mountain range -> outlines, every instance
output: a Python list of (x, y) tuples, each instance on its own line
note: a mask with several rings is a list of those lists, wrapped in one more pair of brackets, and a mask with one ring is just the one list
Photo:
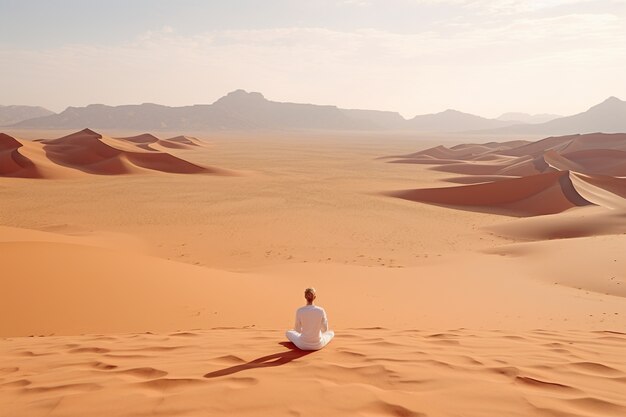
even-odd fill
[(16, 105), (4, 106), (0, 105), (0, 126), (11, 125), (18, 123), (25, 120), (53, 115), (56, 114), (55, 113), (42, 107), (34, 106), (28, 106)]
[(531, 133), (555, 135), (580, 134), (599, 132), (610, 133), (617, 133), (626, 132), (626, 102), (621, 100), (616, 97), (610, 97), (603, 102), (592, 107), (584, 112), (570, 116), (557, 118), (540, 124), (518, 124), (498, 129), (494, 132), (503, 133), (519, 133), (524, 134)]
[(489, 132), (505, 134), (569, 134), (599, 132), (626, 132), (626, 102), (612, 97), (582, 113), (565, 117), (553, 115), (531, 115), (520, 113), (506, 113), (496, 119), (485, 118), (451, 109), (438, 113), (416, 116), (407, 120), (397, 112), (370, 110), (343, 109), (336, 106), (279, 102), (268, 100), (260, 93), (236, 90), (210, 104), (174, 107), (148, 103), (137, 105), (108, 106), (101, 104), (92, 104), (85, 107), (69, 107), (57, 115), (38, 107), (47, 113), (38, 115), (15, 122), (0, 123), (18, 128), (59, 129), (90, 128), (107, 129), (200, 131), (205, 130), (285, 130), (298, 129), (384, 131), (392, 130), (416, 132)]

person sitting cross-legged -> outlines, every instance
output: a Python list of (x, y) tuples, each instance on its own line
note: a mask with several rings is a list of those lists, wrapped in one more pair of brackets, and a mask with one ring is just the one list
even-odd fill
[(307, 304), (299, 308), (296, 313), (295, 328), (286, 332), (286, 337), (301, 350), (318, 350), (322, 348), (330, 342), (334, 336), (334, 332), (328, 329), (328, 322), (326, 313), (324, 309), (313, 304), (316, 297), (316, 290), (313, 288), (307, 288), (304, 293)]

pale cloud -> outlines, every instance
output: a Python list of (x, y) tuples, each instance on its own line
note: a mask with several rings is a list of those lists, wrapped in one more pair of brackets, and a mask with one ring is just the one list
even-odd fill
[[(602, 13), (547, 16), (522, 16), (496, 24), (474, 25), (457, 18), (435, 28), (403, 34), (383, 30), (365, 29), (347, 31), (294, 27), (252, 30), (222, 30), (184, 36), (171, 27), (145, 33), (131, 41), (113, 46), (73, 45), (41, 50), (0, 49), (0, 61), (13, 63), (2, 70), (0, 85), (4, 101), (46, 105), (60, 111), (61, 104), (82, 105), (97, 102), (121, 104), (145, 101), (174, 105), (212, 102), (226, 92), (238, 88), (264, 92), (268, 98), (284, 101), (336, 104), (345, 107), (397, 110), (408, 116), (441, 110), (450, 107), (490, 116), (509, 110), (566, 113), (578, 111), (610, 95), (626, 95), (622, 73), (626, 63), (626, 25), (623, 16)], [(497, 1), (502, 4), (522, 2)]]

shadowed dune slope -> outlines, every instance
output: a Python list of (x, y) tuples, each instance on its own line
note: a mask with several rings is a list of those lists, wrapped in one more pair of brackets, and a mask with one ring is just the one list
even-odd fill
[(471, 207), (475, 210), (495, 213), (525, 216), (543, 215), (557, 213), (576, 206), (583, 206), (591, 203), (581, 197), (574, 188), (567, 172), (550, 172), (525, 177), (457, 187), (449, 187), (411, 190), (394, 192), (388, 195), (408, 200), (442, 205)]
[(167, 142), (172, 143), (179, 143), (191, 146), (200, 146), (200, 142), (197, 138), (188, 136), (181, 135), (179, 136), (178, 136), (166, 139)]
[(24, 156), (19, 152), (19, 148), (23, 146), (17, 139), (3, 133), (0, 133), (0, 176), (27, 178), (40, 178), (41, 176), (35, 165), (31, 160)]
[(580, 171), (591, 174), (602, 174), (616, 176), (626, 176), (626, 151), (615, 149), (593, 149), (591, 150), (581, 150), (563, 154), (563, 157), (575, 163), (580, 167)]
[(626, 134), (595, 134), (550, 137), (536, 142), (516, 141), (497, 143), (459, 145), (449, 148), (441, 146), (402, 156), (394, 156), (390, 163), (431, 164), (433, 170), (462, 174), (466, 177), (453, 177), (449, 181), (468, 185), (456, 187), (408, 190), (386, 193), (391, 196), (419, 202), (450, 206), (493, 213), (526, 216), (553, 214), (578, 206), (594, 204), (613, 209), (626, 209), (626, 187), (624, 183), (626, 175)]
[(499, 235), (515, 239), (522, 239), (526, 241), (537, 241), (608, 235), (626, 234), (626, 212), (618, 210), (608, 210), (603, 207), (591, 206), (583, 210), (574, 210), (564, 213), (542, 216), (523, 218), (489, 227), (487, 229)]
[[(28, 142), (28, 145), (45, 156), (47, 166), (49, 161), (57, 172), (69, 171), (81, 171), (88, 174), (109, 175), (137, 174), (153, 171), (183, 174), (229, 174), (226, 170), (198, 165), (168, 153), (166, 148), (177, 149), (189, 149), (200, 144), (197, 139), (183, 136), (162, 140), (150, 134), (118, 139), (106, 137), (89, 129), (84, 130), (56, 139), (48, 139)], [(54, 177), (54, 172), (47, 176), (40, 173), (36, 162), (21, 154), (18, 149), (24, 144), (8, 135), (0, 134), (0, 176), (15, 177), (42, 178)]]

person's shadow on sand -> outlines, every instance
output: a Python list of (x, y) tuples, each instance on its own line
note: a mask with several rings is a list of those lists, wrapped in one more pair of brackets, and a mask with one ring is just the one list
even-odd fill
[(214, 378), (229, 375), (251, 369), (279, 366), (286, 364), (294, 360), (305, 356), (315, 352), (316, 351), (305, 351), (298, 349), (292, 342), (280, 342), (279, 344), (289, 349), (289, 350), (257, 358), (247, 363), (234, 366), (211, 372), (204, 375), (205, 378)]

